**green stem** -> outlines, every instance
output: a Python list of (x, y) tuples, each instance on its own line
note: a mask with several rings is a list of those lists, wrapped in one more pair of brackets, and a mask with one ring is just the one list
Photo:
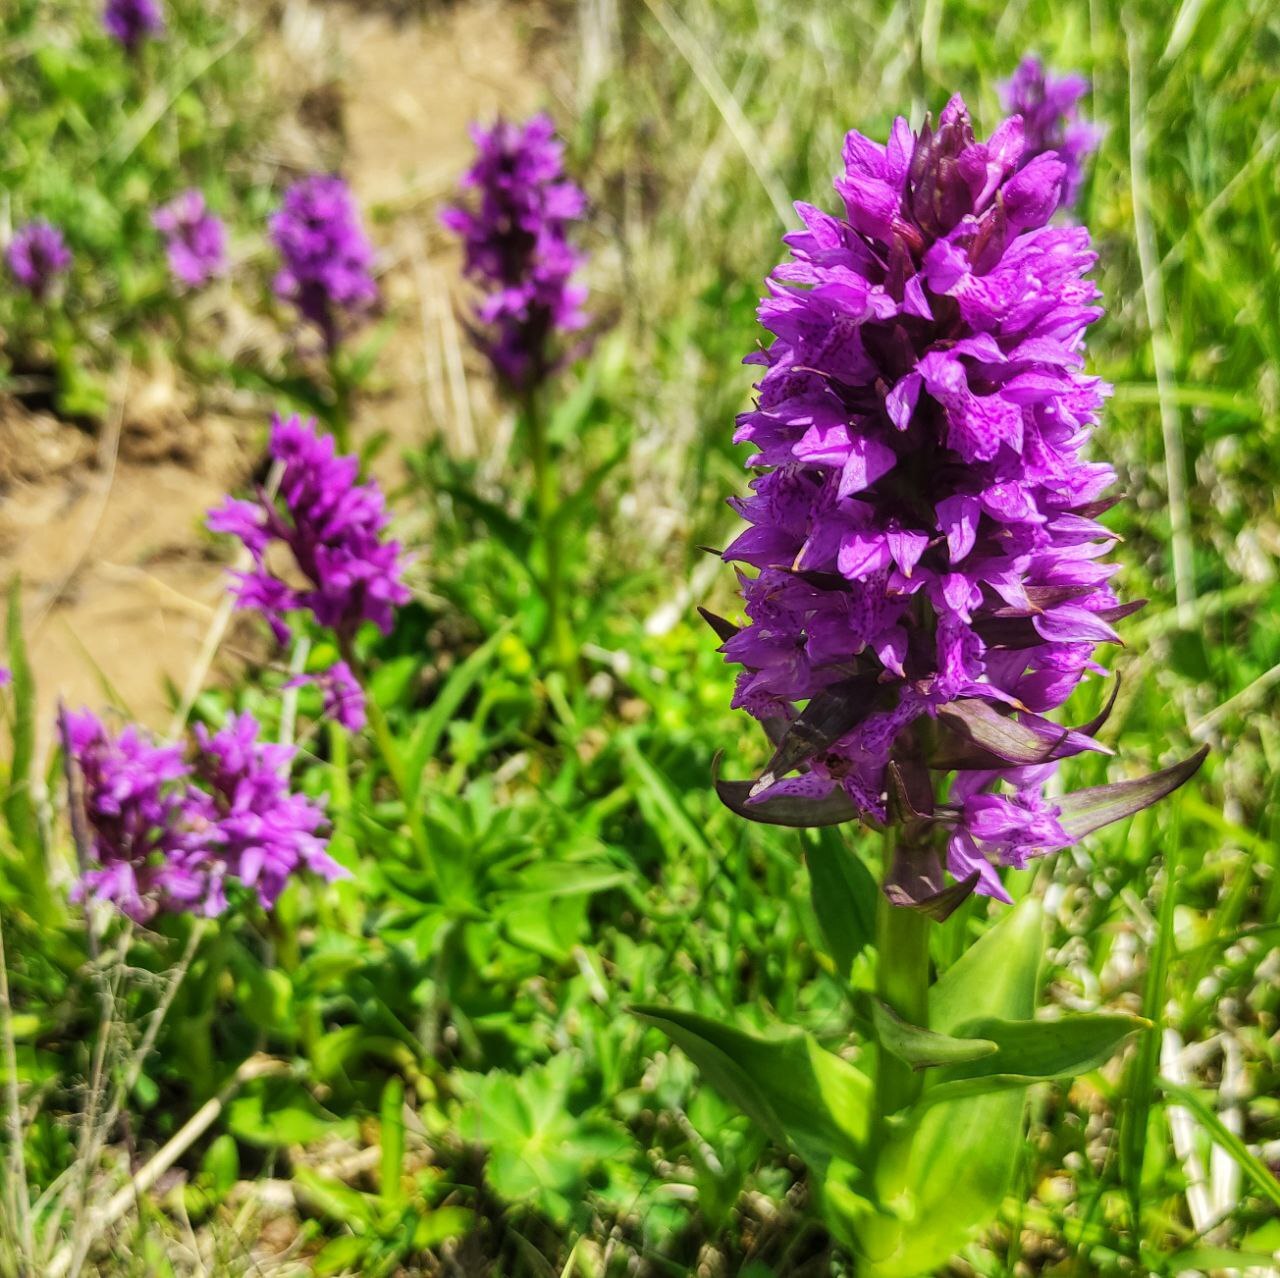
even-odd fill
[(334, 719), (328, 723), (328, 731), (331, 767), (331, 808), (340, 815), (345, 815), (350, 809), (352, 800), (349, 771), (350, 754), (348, 730)]
[(405, 807), (405, 817), (411, 840), (422, 864), (438, 886), (439, 876), (425, 828), (419, 811), (417, 778), (410, 777), (405, 761), (386, 716), (372, 694), (370, 681), (355, 655), (351, 640), (338, 636), (339, 651), (351, 670), (355, 672), (365, 695), (366, 714), (377, 746), (393, 786)]
[(330, 425), (337, 452), (345, 454), (351, 451), (350, 425), (352, 388), (341, 365), (341, 357), (336, 347), (330, 350), (328, 357), (329, 370), (334, 399)]
[(544, 559), (544, 599), (547, 615), (546, 635), (552, 665), (560, 669), (571, 683), (576, 680), (577, 646), (564, 608), (561, 527), (556, 518), (559, 496), (557, 468), (551, 456), (545, 421), (536, 391), (530, 390), (523, 396), (523, 409), (534, 476), (534, 492), (538, 526)]
[(423, 865), (438, 884), (438, 877), (430, 845), (418, 808), (417, 787), (411, 781), (404, 760), (386, 717), (371, 695), (366, 693), (367, 716), (374, 732), (375, 740), (394, 786), (405, 807), (405, 815), (411, 839)]
[[(877, 939), (877, 966), (876, 989), (878, 997), (906, 1021), (924, 1028), (928, 1022), (929, 918), (915, 911), (891, 905), (882, 893), (879, 900), (876, 925)], [(923, 1075), (882, 1048), (878, 1056), (876, 1078), (876, 1113), (884, 1118), (913, 1103), (921, 1093)]]

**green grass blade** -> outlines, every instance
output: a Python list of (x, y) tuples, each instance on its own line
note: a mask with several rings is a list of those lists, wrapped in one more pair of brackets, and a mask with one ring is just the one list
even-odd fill
[(1261, 1160), (1247, 1148), (1243, 1140), (1226, 1126), (1216, 1112), (1203, 1102), (1196, 1091), (1158, 1076), (1155, 1083), (1169, 1097), (1190, 1110), (1210, 1132), (1215, 1140), (1227, 1151), (1262, 1195), (1280, 1209), (1280, 1184)]
[(15, 576), (9, 587), (7, 617), (8, 662), (12, 676), (12, 700), (13, 706), (11, 767), (4, 802), (4, 811), (15, 844), (30, 858), (41, 852), (38, 817), (32, 795), (32, 783), (35, 749), (36, 693), (22, 626), (20, 580)]

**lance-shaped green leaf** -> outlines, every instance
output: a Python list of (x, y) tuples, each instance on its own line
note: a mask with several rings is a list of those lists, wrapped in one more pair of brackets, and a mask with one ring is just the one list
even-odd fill
[(1022, 1089), (1034, 1082), (1077, 1077), (1098, 1068), (1112, 1058), (1126, 1037), (1149, 1024), (1144, 1018), (1121, 1014), (1092, 1013), (1051, 1020), (1012, 1021), (993, 1018), (978, 1018), (963, 1024), (959, 1030), (965, 1037), (980, 1037), (993, 1043), (996, 1050), (981, 1059), (952, 1066), (924, 1094), (925, 1105), (1006, 1090)]
[[(874, 1222), (874, 1255), (864, 1268), (876, 1278), (914, 1278), (939, 1271), (975, 1231), (996, 1216), (1014, 1175), (1023, 1132), (1024, 1089), (945, 1100), (935, 1105), (922, 1104), (904, 1137), (910, 1144), (896, 1188), (899, 1199), (898, 1217), (883, 1215)], [(1011, 911), (944, 972), (930, 992), (929, 1029), (953, 1037), (964, 1037), (966, 1023), (981, 1017), (1005, 1020), (1030, 1019), (1034, 1008), (1042, 940), (1041, 910), (1038, 902), (1030, 898)], [(850, 1223), (855, 1238), (873, 1227), (854, 1218)]]
[(1168, 768), (1141, 778), (1079, 790), (1053, 800), (1060, 810), (1059, 823), (1069, 836), (1076, 840), (1107, 825), (1130, 816), (1152, 805), (1178, 788), (1194, 775), (1204, 761), (1209, 749), (1207, 745), (1201, 747), (1195, 754)]
[[(859, 819), (861, 814), (838, 784), (826, 792), (813, 795), (795, 794), (780, 795), (754, 801), (750, 797), (757, 783), (716, 778), (714, 782), (718, 798), (731, 810), (741, 817), (760, 823), (802, 828), (830, 826)], [(822, 782), (815, 777), (815, 790), (820, 790)]]
[(820, 1170), (834, 1157), (857, 1161), (867, 1138), (871, 1083), (857, 1068), (819, 1046), (812, 1037), (798, 1030), (768, 1040), (682, 1009), (640, 1005), (630, 1008), (635, 1016), (659, 1029), (687, 1053), (715, 1089), (741, 1109), (778, 1144), (791, 1148), (809, 1165)]
[(943, 740), (932, 763), (935, 768), (1027, 766), (1040, 764), (1086, 751), (1115, 753), (1082, 732), (1061, 726), (1039, 716), (1024, 712), (1019, 720), (1002, 713), (980, 698), (964, 698), (939, 708), (937, 720), (947, 731), (952, 741)]
[(752, 794), (763, 793), (779, 779), (816, 756), (823, 753), (862, 722), (883, 694), (883, 688), (873, 676), (859, 676), (842, 681), (814, 696), (804, 710), (789, 726), (772, 758), (752, 788)]
[(895, 1056), (918, 1071), (931, 1066), (954, 1065), (978, 1060), (999, 1052), (996, 1042), (980, 1037), (955, 1037), (912, 1024), (879, 999), (872, 999), (872, 1019), (879, 1044)]

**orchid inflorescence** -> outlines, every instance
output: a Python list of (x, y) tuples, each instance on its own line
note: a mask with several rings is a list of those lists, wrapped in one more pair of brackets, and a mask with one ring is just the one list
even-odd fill
[[(402, 580), (403, 562), (399, 543), (384, 536), (389, 520), (382, 492), (374, 481), (358, 482), (359, 464), (356, 457), (337, 455), (333, 438), (318, 432), (315, 423), (295, 417), (274, 419), (268, 447), (269, 458), (281, 467), (278, 500), (261, 490), (254, 501), (229, 498), (209, 514), (209, 529), (238, 536), (254, 559), (252, 571), (234, 573), (237, 607), (261, 611), (281, 644), (290, 640), (289, 612), (306, 611), (346, 643), (365, 620), (388, 633), (394, 608), (408, 601), (409, 593)], [(286, 547), (305, 586), (290, 585), (267, 565), (267, 555), (273, 543)]]
[(107, 0), (103, 13), (103, 21), (106, 32), (130, 54), (136, 53), (146, 39), (157, 37), (165, 31), (165, 21), (157, 0)]
[[(1105, 559), (1115, 536), (1097, 519), (1111, 504), (1112, 468), (1083, 456), (1107, 387), (1082, 371), (1085, 330), (1103, 313), (1087, 273), (1095, 259), (1084, 227), (1051, 224), (1070, 170), (1054, 152), (1027, 159), (1023, 120), (1014, 115), (985, 142), (976, 140), (965, 105), (957, 97), (917, 134), (899, 117), (885, 146), (851, 131), (844, 145), (843, 217), (798, 204), (804, 228), (785, 237), (795, 260), (776, 269), (759, 314), (775, 341), (747, 362), (764, 366), (757, 405), (740, 416), (735, 440), (752, 444), (752, 495), (733, 504), (751, 526), (724, 553), (755, 573), (739, 572), (748, 624), (741, 629), (714, 617), (728, 659), (742, 666), (734, 702), (765, 723), (776, 743), (775, 755), (755, 783), (719, 783), (727, 803), (754, 819), (812, 826), (857, 818), (907, 828), (885, 886), (891, 900), (944, 912), (970, 889), (1008, 900), (996, 870), (1072, 844), (1101, 823), (1097, 794), (1045, 799), (1043, 785), (1065, 756), (1106, 749), (1093, 738), (1104, 717), (1068, 730), (1048, 719), (1088, 673), (1105, 673), (1092, 657), (1095, 643), (1119, 641), (1113, 624), (1142, 605), (1120, 601), (1108, 582), (1117, 567)], [(938, 826), (946, 832), (946, 865), (960, 886), (944, 890), (938, 855), (924, 835)], [(1140, 795), (1149, 803), (1189, 775), (1183, 768), (1151, 780)], [(1138, 795), (1122, 790), (1103, 804), (1107, 821), (1134, 810)]]
[[(389, 633), (395, 608), (409, 601), (409, 592), (403, 581), (404, 561), (399, 543), (384, 536), (389, 521), (383, 493), (374, 481), (358, 482), (359, 464), (357, 458), (337, 454), (333, 438), (319, 433), (314, 424), (295, 417), (274, 420), (267, 452), (280, 471), (278, 498), (262, 490), (254, 501), (229, 497), (208, 515), (210, 530), (238, 536), (253, 560), (252, 570), (232, 573), (237, 607), (261, 612), (281, 645), (292, 637), (287, 614), (303, 610), (335, 634), (340, 649), (348, 654), (357, 630), (366, 621)], [(336, 664), (320, 681), (327, 712), (354, 731), (364, 724), (363, 694), (347, 661)], [(267, 564), (273, 545), (288, 551), (293, 571), (305, 584), (290, 584)]]
[(1089, 80), (1075, 72), (1059, 76), (1047, 68), (1036, 55), (1028, 55), (1020, 63), (1012, 77), (1001, 85), (1001, 101), (1006, 111), (1022, 117), (1024, 137), (1024, 163), (1039, 155), (1053, 152), (1064, 166), (1060, 205), (1065, 208), (1074, 205), (1084, 179), (1084, 161), (1100, 144), (1103, 133), (1100, 127), (1080, 116), (1079, 104), (1089, 91)]
[(17, 282), (39, 303), (47, 299), (58, 277), (64, 274), (71, 265), (72, 258), (60, 229), (43, 220), (35, 220), (22, 227), (14, 236), (8, 247), (7, 258), (10, 269)]
[(286, 192), (282, 207), (270, 220), (270, 235), (284, 262), (274, 281), (277, 296), (295, 305), (302, 316), (319, 330), (327, 353), (333, 354), (352, 324), (368, 312), (378, 301), (378, 289), (373, 276), (374, 252), (360, 221), (359, 211), (345, 181), (334, 175), (313, 175), (295, 182)]
[(463, 178), (463, 187), (476, 192), (475, 207), (451, 206), (442, 213), (443, 224), (463, 239), (465, 250), (464, 274), (483, 290), (475, 310), (472, 337), (491, 362), (501, 382), (520, 393), (543, 382), (558, 361), (557, 339), (584, 326), (586, 289), (572, 281), (584, 258), (568, 239), (569, 230), (586, 210), (585, 195), (563, 171), (563, 147), (548, 116), (539, 114), (520, 126), (500, 118), (489, 130), (475, 125), (472, 131), (478, 152), (476, 162)]
[(152, 218), (153, 224), (165, 238), (167, 255), (172, 275), (187, 288), (198, 288), (227, 271), (226, 230), (222, 221), (209, 211), (204, 195), (197, 189), (188, 189), (155, 211)]
[(272, 907), (292, 875), (304, 868), (330, 881), (347, 874), (326, 852), (324, 811), (315, 802), (290, 790), (287, 777), (296, 749), (259, 740), (259, 725), (250, 714), (231, 715), (222, 729), (214, 733), (197, 724), (192, 758), (187, 758), (181, 745), (158, 745), (132, 724), (114, 736), (91, 712), (63, 713), (64, 744), (74, 760), (91, 841), (86, 851), (94, 864), (86, 866), (75, 893), (80, 897), (110, 902), (134, 921), (144, 922), (164, 913), (223, 914), (229, 906), (228, 890), (233, 883), (253, 891), (262, 908)]

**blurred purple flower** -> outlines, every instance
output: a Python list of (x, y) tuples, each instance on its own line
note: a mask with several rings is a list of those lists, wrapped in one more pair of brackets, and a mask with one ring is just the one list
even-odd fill
[(199, 288), (227, 270), (225, 226), (219, 218), (209, 212), (203, 195), (198, 189), (188, 189), (155, 211), (152, 218), (153, 224), (165, 237), (167, 254), (171, 272), (178, 281), (190, 288)]
[(587, 202), (583, 193), (563, 172), (563, 149), (550, 118), (542, 113), (521, 126), (501, 119), (490, 129), (472, 126), (478, 157), (461, 184), (479, 193), (473, 207), (451, 206), (442, 213), (442, 223), (463, 238), (465, 250), (464, 274), (479, 285), (483, 295), (475, 310), (474, 340), (491, 361), (500, 379), (518, 393), (540, 384), (555, 367), (557, 338), (584, 326), (586, 289), (571, 280), (585, 258), (567, 240), (571, 225), (583, 216)]
[(1022, 116), (1024, 137), (1023, 166), (1042, 154), (1053, 152), (1065, 166), (1061, 203), (1062, 208), (1074, 204), (1083, 181), (1084, 160), (1098, 147), (1103, 135), (1103, 129), (1079, 116), (1079, 102), (1090, 92), (1089, 80), (1078, 74), (1054, 75), (1035, 55), (1027, 55), (1019, 65), (1012, 77), (999, 87), (1004, 110)]
[(12, 682), (12, 671), (7, 667), (0, 664), (0, 689), (9, 686)]
[(165, 30), (165, 21), (157, 0), (107, 0), (103, 15), (104, 26), (109, 35), (131, 53), (135, 52), (145, 39), (159, 36)]
[(220, 913), (226, 907), (222, 867), (207, 847), (199, 800), (193, 805), (188, 785), (189, 770), (179, 746), (157, 746), (132, 724), (114, 738), (91, 712), (65, 713), (64, 730), (80, 774), (85, 815), (92, 835), (91, 853), (97, 868), (86, 868), (74, 895), (112, 901), (125, 915), (141, 923), (162, 912)]
[(375, 252), (362, 227), (358, 210), (347, 184), (337, 176), (314, 175), (296, 182), (287, 190), (282, 207), (270, 220), (270, 234), (284, 262), (273, 284), (279, 297), (294, 304), (305, 319), (317, 326), (330, 355), (337, 347), (349, 326), (376, 304), (379, 295), (372, 273)]
[[(261, 492), (253, 502), (230, 498), (208, 514), (209, 529), (239, 537), (252, 556), (254, 567), (248, 573), (234, 573), (238, 607), (261, 610), (281, 644), (291, 636), (285, 615), (292, 610), (309, 610), (320, 625), (331, 628), (345, 647), (363, 621), (372, 621), (386, 634), (391, 629), (394, 609), (411, 597), (402, 580), (403, 564), (399, 543), (383, 537), (389, 520), (382, 493), (375, 482), (357, 483), (358, 463), (356, 457), (336, 455), (333, 437), (317, 433), (314, 423), (295, 417), (274, 420), (269, 446), (269, 457), (283, 467), (278, 501)], [(286, 583), (267, 567), (268, 550), (274, 542), (286, 546), (307, 585), (299, 587)]]
[(27, 224), (16, 232), (8, 248), (7, 259), (15, 279), (38, 301), (44, 301), (48, 296), (55, 280), (69, 268), (72, 258), (60, 229), (41, 219)]
[(207, 803), (208, 841), (230, 877), (255, 890), (262, 907), (270, 910), (294, 873), (303, 868), (330, 882), (348, 873), (326, 853), (327, 841), (318, 834), (326, 822), (322, 809), (306, 797), (289, 791), (288, 776), (296, 750), (292, 747), (258, 741), (259, 725), (248, 713), (229, 716), (224, 727), (215, 734), (198, 724), (195, 729), (197, 751), (193, 774)]
[[(1072, 841), (1038, 793), (1052, 761), (1100, 745), (1045, 719), (1091, 670), (1094, 644), (1117, 639), (1111, 623), (1126, 612), (1107, 583), (1116, 567), (1103, 560), (1114, 538), (1097, 520), (1114, 473), (1083, 455), (1107, 386), (1082, 371), (1085, 329), (1102, 314), (1096, 288), (1083, 278), (1095, 260), (1084, 228), (1047, 225), (1060, 201), (1066, 166), (1054, 155), (1025, 160), (1022, 121), (1007, 119), (987, 142), (976, 141), (963, 103), (957, 97), (917, 135), (899, 117), (885, 146), (851, 131), (844, 145), (843, 217), (797, 204), (804, 228), (785, 237), (795, 260), (776, 269), (759, 314), (775, 341), (746, 361), (764, 366), (757, 406), (740, 416), (735, 440), (753, 444), (751, 496), (733, 503), (749, 525), (724, 555), (756, 571), (740, 574), (748, 624), (739, 631), (719, 622), (727, 658), (743, 666), (734, 703), (774, 726), (783, 743), (747, 802), (793, 797), (830, 803), (833, 792), (871, 821), (902, 819), (904, 810), (951, 826), (950, 867), (960, 878), (980, 869), (978, 891), (1002, 894), (990, 862), (1013, 866)], [(928, 767), (970, 769), (935, 814)], [(1013, 798), (987, 793), (1001, 779), (1016, 786)]]
[(296, 676), (286, 686), (318, 685), (322, 694), (324, 716), (334, 720), (353, 733), (362, 731), (367, 721), (365, 693), (347, 662), (339, 661), (322, 674)]
[(115, 737), (88, 711), (64, 714), (65, 737), (80, 775), (84, 812), (92, 837), (92, 868), (87, 866), (73, 896), (109, 901), (134, 921), (145, 922), (159, 914), (189, 912), (212, 917), (227, 910), (227, 884), (233, 880), (255, 890), (262, 907), (271, 908), (290, 875), (305, 867), (329, 881), (345, 873), (325, 852), (323, 810), (306, 798), (289, 792), (287, 777), (294, 749), (257, 742), (258, 726), (250, 715), (232, 716), (217, 735), (197, 726), (198, 753), (194, 765), (185, 763), (181, 746), (158, 746), (131, 724)]

